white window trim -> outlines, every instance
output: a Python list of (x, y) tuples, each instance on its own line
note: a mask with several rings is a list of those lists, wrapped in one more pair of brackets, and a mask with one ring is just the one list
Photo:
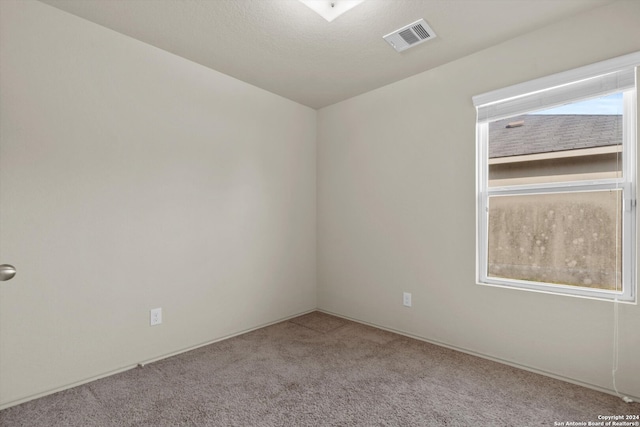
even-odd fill
[[(474, 97), (473, 101), (479, 112), (483, 107), (486, 116), (487, 111), (496, 111), (487, 108), (487, 104), (499, 104), (500, 100), (511, 99), (520, 97), (524, 99), (533, 92), (538, 92), (553, 88), (562, 93), (563, 86), (611, 73), (624, 76), (620, 80), (622, 87), (618, 91), (624, 91), (623, 137), (622, 150), (624, 152), (621, 178), (584, 181), (493, 187), (488, 187), (488, 134), (489, 122), (502, 118), (498, 113), (489, 119), (478, 117), (476, 134), (477, 180), (476, 218), (477, 222), (476, 272), (477, 284), (502, 287), (602, 300), (637, 303), (636, 258), (636, 152), (637, 84), (635, 84), (636, 67), (640, 62), (640, 52), (632, 54), (555, 75), (549, 76)], [(613, 291), (591, 288), (489, 277), (487, 273), (488, 265), (488, 201), (490, 196), (524, 194), (589, 191), (621, 188), (623, 196), (622, 265), (623, 291)], [(634, 88), (629, 89), (629, 68), (633, 71)], [(567, 90), (566, 96), (570, 99), (576, 99), (576, 91)]]
[(640, 51), (629, 54), (559, 73), (543, 77), (474, 96), (472, 101), (476, 107), (495, 103), (533, 93), (543, 91), (571, 83), (589, 79), (594, 77), (617, 72), (627, 69), (634, 68), (640, 64)]

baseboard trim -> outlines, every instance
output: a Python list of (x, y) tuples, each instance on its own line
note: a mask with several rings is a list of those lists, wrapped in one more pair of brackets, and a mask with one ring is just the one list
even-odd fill
[(621, 398), (626, 397), (636, 402), (640, 402), (640, 396), (635, 396), (623, 393), (617, 393), (613, 390), (596, 385), (560, 375), (554, 373), (524, 365), (511, 361), (488, 355), (456, 346), (403, 331), (354, 318), (327, 310), (318, 308), (317, 311), (334, 316), (397, 334), (460, 352), (520, 369), (556, 379), (569, 383), (577, 385)]
[(302, 315), (317, 311), (316, 308), (309, 310), (283, 317), (273, 321), (262, 324), (198, 344), (133, 364), (129, 365), (78, 381), (62, 386), (58, 387), (0, 404), (0, 410), (6, 409), (20, 404), (79, 386), (139, 367), (143, 367), (148, 364), (191, 351), (205, 346), (219, 342), (288, 320)]
[[(520, 364), (515, 362), (499, 358), (427, 338), (400, 330), (394, 329), (327, 310), (316, 308), (309, 310), (283, 317), (273, 321), (262, 324), (179, 350), (110, 371), (46, 391), (23, 397), (0, 405), (1, 410), (52, 394), (79, 386), (129, 370), (184, 353), (238, 336), (300, 316), (316, 311), (331, 315), (379, 329), (391, 332), (414, 339), (485, 359), (556, 379), (619, 397), (614, 390), (609, 389), (539, 369)], [(626, 394), (622, 394), (636, 402), (640, 402), (640, 397)]]

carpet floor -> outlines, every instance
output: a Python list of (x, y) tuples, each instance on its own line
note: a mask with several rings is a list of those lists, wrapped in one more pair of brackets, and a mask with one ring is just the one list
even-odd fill
[(296, 318), (80, 386), (0, 411), (0, 425), (5, 426), (301, 426), (530, 426), (598, 422), (598, 415), (640, 414), (640, 403), (626, 403), (613, 396), (318, 312)]

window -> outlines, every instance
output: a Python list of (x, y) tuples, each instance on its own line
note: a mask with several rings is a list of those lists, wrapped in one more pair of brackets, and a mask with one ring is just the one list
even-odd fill
[(635, 220), (636, 210), (636, 65), (640, 63), (640, 52), (474, 97), (477, 114), (477, 283), (594, 298), (633, 302), (636, 298), (635, 254), (636, 246)]

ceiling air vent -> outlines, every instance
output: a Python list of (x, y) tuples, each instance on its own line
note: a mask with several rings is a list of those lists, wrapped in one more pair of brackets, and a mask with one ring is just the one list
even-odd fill
[(436, 37), (435, 33), (429, 26), (424, 19), (420, 19), (393, 32), (383, 37), (396, 51), (400, 52)]

